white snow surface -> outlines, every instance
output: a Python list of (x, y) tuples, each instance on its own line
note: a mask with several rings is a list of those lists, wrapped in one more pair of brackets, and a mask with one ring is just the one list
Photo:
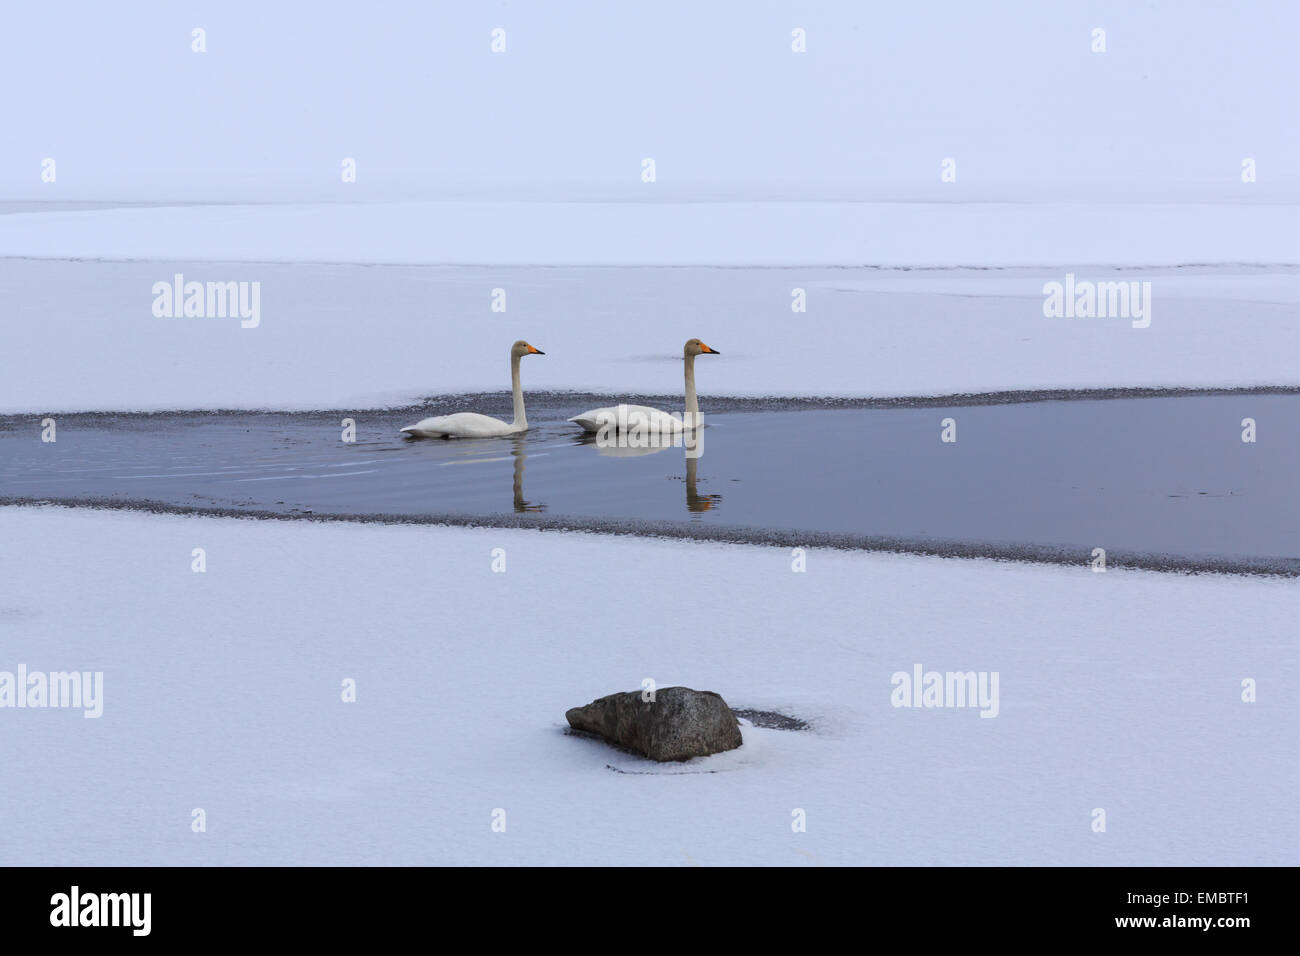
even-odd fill
[[(1293, 865), (1300, 861), (1296, 766), (1299, 590), (1290, 582), (812, 551), (801, 574), (783, 549), (483, 529), (268, 522), (39, 508), (0, 508), (0, 669), (104, 671), (104, 716), (86, 720), (79, 711), (0, 709), (0, 749), (18, 786), (0, 789), (0, 864), (1056, 864)], [(811, 721), (809, 732), (747, 729), (742, 750), (683, 764), (656, 766), (564, 732), (564, 710), (610, 692), (639, 689), (645, 678), (720, 692), (732, 706), (779, 710)], [(990, 720), (973, 709), (893, 708), (891, 676), (918, 664), (928, 670), (999, 671), (999, 715)], [(1244, 678), (1258, 680), (1258, 703), (1241, 702)], [(193, 548), (206, 548), (207, 573), (191, 571)], [(506, 573), (491, 571), (492, 548), (505, 548)], [(357, 702), (341, 702), (343, 679), (356, 680)], [(207, 832), (191, 832), (193, 809), (206, 811)], [(792, 832), (793, 810), (806, 811), (807, 833)], [(506, 810), (506, 833), (491, 830), (495, 809)], [(1106, 810), (1106, 832), (1093, 832), (1094, 809)]]
[[(697, 336), (723, 354), (699, 361), (696, 376), (705, 413), (711, 396), (898, 396), (1045, 388), (1300, 385), (1300, 267), (1257, 265), (1138, 269), (1084, 266), (1012, 269), (710, 268), (368, 266), (356, 264), (0, 259), (0, 296), (6, 304), (0, 353), (0, 414), (114, 410), (253, 408), (358, 410), (419, 402), (429, 396), (509, 389), (509, 344), (522, 337), (548, 354), (523, 363), (524, 390), (576, 390), (609, 396), (682, 394), (681, 343)], [(1150, 282), (1150, 326), (1136, 329), (1126, 318), (1045, 318), (1043, 284), (1065, 281), (1068, 272), (1081, 281)], [(259, 282), (260, 325), (244, 329), (238, 317), (160, 317), (153, 313), (155, 283), (173, 284), (178, 273), (188, 282)], [(805, 290), (806, 312), (792, 312), (797, 289)], [(497, 289), (505, 296), (506, 312), (491, 310)]]
[(948, 266), (1076, 266), (1121, 263), (1127, 266), (1237, 263), (1300, 264), (1299, 205), (1282, 203), (944, 202), (534, 202), (444, 201), (416, 202), (157, 205), (15, 211), (0, 216), (0, 256), (21, 257), (276, 262), (341, 262), (394, 264), (799, 266), (804, 265)]

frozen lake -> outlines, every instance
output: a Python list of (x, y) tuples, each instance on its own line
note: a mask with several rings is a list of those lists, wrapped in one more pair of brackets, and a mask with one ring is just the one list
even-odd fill
[[(36, 417), (0, 418), (0, 499), (147, 505), (164, 510), (570, 528), (790, 545), (818, 545), (1085, 563), (1099, 546), (1113, 563), (1159, 568), (1300, 573), (1300, 515), (1293, 502), (1300, 466), (1300, 395), (1280, 393), (1047, 401), (970, 405), (851, 403), (836, 408), (815, 401), (705, 400), (706, 427), (698, 460), (673, 447), (632, 455), (598, 447), (564, 419), (607, 398), (546, 393), (529, 395), (530, 432), (510, 439), (408, 440), (398, 430), (425, 415), (472, 407), (509, 418), (509, 398), (503, 394), (451, 397), (417, 409), (364, 412), (92, 414), (58, 416), (57, 443), (42, 443)], [(1258, 441), (1242, 442), (1242, 420), (1256, 421)], [(356, 421), (355, 442), (342, 441), (344, 415)], [(957, 441), (940, 440), (949, 418)], [(671, 397), (643, 397), (671, 409)]]
[[(358, 409), (409, 406), (433, 397), (507, 389), (509, 344), (523, 338), (547, 353), (522, 369), (525, 391), (682, 394), (682, 343), (696, 336), (723, 353), (698, 371), (701, 396), (940, 396), (1008, 390), (1300, 386), (1300, 266), (1232, 265), (1136, 269), (1111, 265), (1022, 268), (490, 267), (324, 263), (0, 259), (0, 290), (8, 315), (0, 358), (0, 414), (106, 411)], [(1150, 283), (1150, 325), (1138, 329), (1126, 318), (1045, 317), (1043, 285), (1067, 278)], [(243, 283), (259, 290), (256, 328), (236, 316), (155, 314), (155, 286), (173, 287), (178, 275), (187, 283)]]

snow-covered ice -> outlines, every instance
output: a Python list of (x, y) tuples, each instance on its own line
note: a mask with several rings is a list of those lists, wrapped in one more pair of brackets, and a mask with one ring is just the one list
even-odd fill
[[(1046, 318), (1043, 284), (1065, 281), (1066, 269), (891, 271), (815, 268), (573, 268), (445, 267), (0, 259), (0, 292), (9, 310), (0, 357), (0, 413), (227, 408), (358, 409), (415, 403), (428, 396), (509, 388), (508, 345), (522, 337), (548, 353), (524, 365), (524, 391), (569, 389), (609, 396), (681, 393), (681, 343), (696, 336), (724, 353), (697, 372), (705, 413), (710, 396), (906, 396), (1039, 388), (1300, 385), (1299, 269), (1224, 266), (1176, 270), (1074, 269), (1081, 281), (1150, 281), (1151, 326), (1137, 329), (1125, 318)], [(154, 283), (172, 284), (178, 272), (188, 281), (260, 282), (260, 324), (244, 329), (239, 318), (158, 317), (152, 312)], [(806, 312), (792, 312), (795, 288), (806, 294)], [(494, 289), (505, 294), (507, 312), (492, 312)]]
[(226, 204), (56, 209), (0, 215), (0, 256), (89, 259), (507, 265), (911, 266), (1154, 266), (1231, 263), (1300, 264), (1297, 205), (1248, 203), (715, 202), (444, 202)]
[[(1293, 805), (1300, 778), (1292, 752), (1300, 722), (1288, 691), (1300, 676), (1295, 634), (1300, 596), (1292, 582), (811, 551), (805, 573), (792, 573), (788, 551), (556, 533), (193, 518), (54, 509), (0, 508), (0, 669), (104, 671), (104, 715), (96, 720), (63, 710), (0, 710), (0, 745), (15, 785), (0, 791), (0, 864), (266, 863), (1295, 864), (1300, 846)], [(776, 710), (811, 720), (811, 731), (748, 730), (743, 750), (683, 765), (652, 766), (563, 732), (563, 710), (613, 691), (639, 688), (644, 677), (718, 691), (734, 706)], [(919, 664), (928, 669), (1000, 672), (999, 716), (984, 720), (975, 709), (894, 709), (890, 676)], [(1258, 703), (1241, 702), (1244, 678), (1258, 681)], [(193, 809), (206, 810), (207, 833), (190, 832)], [(206, 549), (207, 573), (191, 571), (193, 548)], [(356, 679), (357, 702), (340, 701), (343, 679)], [(807, 833), (792, 833), (792, 810), (807, 812)], [(505, 549), (506, 573), (491, 571), (493, 548)], [(490, 829), (495, 808), (507, 811), (506, 833)], [(1106, 833), (1092, 830), (1093, 809), (1106, 810)]]

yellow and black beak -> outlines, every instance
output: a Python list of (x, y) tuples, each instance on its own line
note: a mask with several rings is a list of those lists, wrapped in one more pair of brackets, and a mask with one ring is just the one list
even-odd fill
[(530, 345), (528, 346), (529, 354), (535, 354), (542, 355), (547, 354), (542, 351)]
[(722, 354), (717, 350), (712, 348), (705, 344), (701, 343), (701, 352), (708, 354)]

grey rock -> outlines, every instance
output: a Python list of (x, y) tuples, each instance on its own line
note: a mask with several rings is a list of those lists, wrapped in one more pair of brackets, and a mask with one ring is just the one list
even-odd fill
[(679, 761), (734, 749), (742, 745), (742, 737), (736, 717), (721, 696), (716, 693), (677, 686), (657, 689), (653, 701), (643, 701), (640, 691), (612, 694), (566, 712), (567, 721), (574, 729), (600, 736), (616, 744), (657, 761)]

